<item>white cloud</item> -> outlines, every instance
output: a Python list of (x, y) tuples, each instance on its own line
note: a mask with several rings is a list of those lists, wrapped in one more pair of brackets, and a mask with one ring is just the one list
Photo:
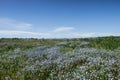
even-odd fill
[(109, 36), (120, 36), (120, 34), (118, 33), (106, 33), (94, 32), (90, 32), (88, 33), (73, 33), (70, 35), (74, 34), (72, 35), (76, 38), (80, 38), (91, 37), (96, 37)]
[(92, 37), (96, 37), (109, 36), (120, 36), (120, 34), (115, 33), (117, 34), (113, 33), (99, 33), (95, 32), (81, 33), (75, 32), (72, 32), (68, 33), (57, 33), (52, 35), (55, 35), (51, 37), (54, 38), (83, 38)]
[(8, 29), (21, 30), (28, 30), (32, 28), (32, 24), (18, 21), (16, 20), (5, 18), (0, 18), (0, 25), (2, 28), (3, 26), (5, 30), (7, 28)]
[(120, 36), (120, 34), (113, 34), (111, 33), (112, 34), (108, 33), (76, 33), (78, 32), (71, 33), (67, 34), (69, 33), (55, 33), (57, 34), (53, 33), (40, 33), (34, 32), (20, 31), (14, 31), (4, 30), (0, 30), (0, 38), (79, 38), (92, 37), (96, 37), (100, 36), (98, 37), (103, 36), (112, 36), (110, 35), (116, 36)]
[(95, 37), (93, 36), (97, 33), (90, 33), (92, 32), (86, 33), (81, 33), (76, 32), (69, 34), (73, 37), (75, 38), (79, 37), (77, 38), (81, 37), (79, 38), (90, 37)]
[(4, 30), (0, 30), (0, 38), (16, 38), (14, 37), (19, 38), (79, 38), (92, 37), (105, 36), (116, 35), (116, 36), (120, 35), (120, 34), (100, 33), (94, 32), (82, 33), (76, 32), (74, 27), (61, 27), (57, 28), (54, 30), (50, 32), (45, 33), (31, 32), (28, 30), (32, 28), (32, 24), (21, 22), (14, 20), (5, 18), (1, 18), (3, 19), (0, 19), (0, 29), (2, 29), (1, 25), (2, 26), (5, 26)]
[(4, 30), (0, 30), (0, 38), (16, 38), (14, 37), (19, 38), (46, 38), (50, 37), (50, 34), (48, 33), (37, 33), (33, 32), (21, 31), (14, 31)]
[(53, 31), (56, 32), (68, 32), (74, 30), (74, 27), (60, 27), (58, 28), (57, 28)]

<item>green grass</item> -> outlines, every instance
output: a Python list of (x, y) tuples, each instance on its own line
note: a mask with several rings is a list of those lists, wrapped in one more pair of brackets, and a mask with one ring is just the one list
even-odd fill
[(65, 79), (72, 80), (119, 80), (120, 78), (120, 37), (118, 36), (110, 36), (108, 37), (85, 38), (65, 39), (22, 39), (14, 38), (8, 39), (10, 38), (4, 38), (0, 39), (0, 80), (67, 80)]

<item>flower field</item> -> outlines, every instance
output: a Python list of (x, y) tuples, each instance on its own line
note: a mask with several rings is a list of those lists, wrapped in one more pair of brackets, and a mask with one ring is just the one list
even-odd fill
[(16, 39), (18, 38), (10, 39), (0, 39), (0, 80), (120, 80), (120, 37), (115, 37), (112, 36), (108, 37), (99, 37), (95, 38), (67, 39)]

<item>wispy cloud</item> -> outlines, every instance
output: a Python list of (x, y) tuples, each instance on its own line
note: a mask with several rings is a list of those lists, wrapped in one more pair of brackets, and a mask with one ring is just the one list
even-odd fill
[(22, 31), (14, 31), (4, 30), (0, 30), (0, 38), (49, 38), (50, 36), (50, 34), (48, 33), (38, 33), (34, 32)]
[(108, 33), (76, 33), (78, 32), (71, 33), (67, 34), (69, 33), (55, 33), (57, 34), (53, 33), (39, 33), (35, 32), (21, 31), (14, 31), (4, 30), (0, 30), (0, 38), (16, 38), (14, 37), (19, 38), (79, 38), (92, 37), (96, 37), (100, 36), (98, 37), (103, 36), (111, 36), (111, 35), (115, 36), (119, 36), (120, 34), (114, 34), (110, 33), (112, 34)]
[[(92, 37), (105, 36), (116, 35), (120, 35), (120, 34), (106, 33), (91, 32), (83, 33), (78, 32), (74, 31), (77, 30), (73, 27), (59, 27), (55, 29), (50, 32), (38, 33), (40, 32), (30, 32), (30, 29), (34, 28), (32, 25), (32, 24), (19, 21), (11, 19), (5, 18), (0, 18), (0, 30), (1, 28), (0, 33), (0, 38), (16, 38), (14, 37), (19, 38), (77, 38)], [(2, 29), (3, 28), (5, 29)]]
[(32, 24), (24, 22), (11, 19), (7, 18), (0, 18), (0, 26), (3, 27), (5, 28), (3, 29), (7, 28), (8, 29), (21, 30), (28, 30), (32, 28)]
[(86, 33), (82, 33), (76, 32), (69, 34), (76, 38), (79, 37), (81, 38), (82, 36), (82, 38), (87, 37), (93, 37), (97, 36), (97, 33), (90, 32)]
[(61, 27), (57, 28), (53, 31), (56, 32), (68, 32), (75, 29), (73, 28), (75, 27)]
[(120, 34), (118, 33), (106, 33), (94, 32), (83, 33), (79, 33), (76, 32), (71, 34), (72, 35), (76, 38), (80, 38), (91, 37), (96, 37), (109, 36), (120, 36)]

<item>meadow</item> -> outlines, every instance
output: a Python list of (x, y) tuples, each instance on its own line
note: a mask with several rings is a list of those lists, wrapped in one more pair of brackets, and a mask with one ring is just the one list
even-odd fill
[(24, 39), (16, 38), (1, 38), (0, 41), (0, 80), (120, 80), (120, 36), (108, 36), (104, 37), (84, 38), (64, 39), (39, 39), (29, 38)]

